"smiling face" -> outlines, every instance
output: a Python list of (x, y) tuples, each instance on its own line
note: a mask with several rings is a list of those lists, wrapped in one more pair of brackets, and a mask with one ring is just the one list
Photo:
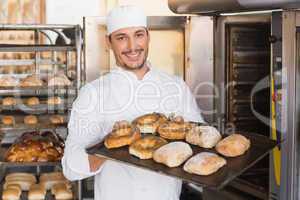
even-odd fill
[(117, 65), (118, 65), (128, 70), (136, 70), (140, 69), (144, 67), (147, 59), (148, 53), (149, 39), (149, 35), (147, 29), (143, 27), (132, 27), (120, 29), (112, 33), (107, 40), (108, 44), (113, 51), (116, 59)]

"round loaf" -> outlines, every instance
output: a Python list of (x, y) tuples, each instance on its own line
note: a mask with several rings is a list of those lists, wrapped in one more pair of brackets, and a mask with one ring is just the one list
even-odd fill
[(190, 123), (181, 121), (166, 121), (158, 127), (158, 132), (160, 136), (166, 139), (174, 140), (178, 140), (185, 139), (186, 134), (192, 127), (192, 125)]
[(47, 101), (47, 104), (51, 105), (55, 105), (60, 104), (62, 103), (62, 99), (60, 97), (56, 96), (52, 97), (49, 97)]
[(146, 114), (141, 116), (137, 118), (133, 121), (133, 125), (137, 126), (140, 130), (141, 133), (152, 133), (152, 134), (157, 132), (157, 128), (160, 127), (158, 126), (167, 120), (167, 117), (164, 115), (160, 113), (149, 113), (151, 114)]
[(225, 156), (230, 157), (234, 157), (242, 155), (250, 148), (250, 140), (249, 140), (245, 137), (243, 135), (237, 134), (233, 134), (229, 136), (220, 141), (216, 146), (216, 148), (217, 152)]
[(3, 98), (2, 103), (3, 106), (10, 106), (18, 104), (17, 103), (16, 99), (13, 97), (5, 97), (7, 98)]
[(129, 149), (129, 153), (141, 159), (149, 159), (153, 157), (153, 152), (160, 147), (168, 143), (167, 142), (167, 141), (159, 137), (150, 135), (148, 136), (146, 136), (136, 141), (132, 144), (130, 145)]
[(43, 81), (36, 75), (31, 75), (29, 76), (28, 76), (21, 81), (20, 84), (21, 87), (28, 87), (43, 86)]
[(12, 116), (3, 116), (2, 119), (2, 123), (5, 125), (14, 125), (15, 123), (15, 118)]
[(37, 124), (38, 120), (38, 118), (34, 115), (27, 115), (29, 116), (25, 116), (24, 119), (24, 123), (30, 125)]
[(159, 162), (157, 163), (162, 163), (168, 166), (169, 167), (176, 167), (180, 165), (187, 159), (191, 156), (192, 156), (193, 152), (189, 144), (188, 144), (184, 142), (171, 142), (159, 148), (154, 152), (153, 157), (154, 161)]
[(226, 164), (226, 160), (223, 158), (214, 153), (206, 152), (202, 152), (190, 158), (185, 164), (183, 168), (186, 172), (199, 175), (209, 175), (214, 173), (217, 171)]
[(195, 126), (186, 134), (186, 138), (185, 138), (188, 143), (199, 146), (205, 148), (213, 148), (221, 139), (222, 138), (220, 134), (217, 129), (211, 126)]
[(121, 127), (115, 128), (108, 135), (105, 139), (104, 144), (108, 149), (121, 147), (123, 146), (130, 145), (135, 141), (141, 137), (141, 134), (138, 128), (134, 126), (128, 125), (126, 126), (122, 125)]
[(54, 124), (63, 124), (64, 122), (64, 117), (60, 115), (52, 115), (50, 118), (51, 123)]
[(28, 99), (27, 99), (26, 103), (28, 103), (26, 104), (30, 106), (39, 105), (40, 104), (39, 100), (40, 99), (36, 97), (32, 97)]

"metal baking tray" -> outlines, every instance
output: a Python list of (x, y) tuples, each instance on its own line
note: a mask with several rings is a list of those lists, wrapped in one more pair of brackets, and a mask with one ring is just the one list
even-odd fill
[(53, 166), (60, 165), (60, 161), (54, 162), (7, 162), (5, 159), (5, 155), (7, 151), (10, 146), (11, 145), (1, 145), (0, 148), (0, 161), (1, 167), (16, 167), (29, 166), (27, 167), (34, 166)]
[[(16, 172), (16, 171), (20, 172), (24, 172), (36, 174), (36, 168), (34, 167), (25, 167), (27, 168), (22, 168), (20, 171), (18, 167), (17, 171), (16, 168), (5, 168), (2, 172), (0, 190), (0, 194), (2, 198), (2, 194), (4, 181), (5, 176), (10, 172)], [(79, 199), (78, 186), (77, 182), (72, 182), (73, 199), (71, 200), (77, 200)], [(51, 193), (51, 191), (47, 191), (46, 195), (44, 200), (55, 200), (54, 194), (53, 196)], [(28, 200), (28, 192), (23, 191), (21, 195), (20, 200)], [(45, 172), (49, 172), (48, 170), (46, 171), (43, 170), (43, 168), (40, 168), (39, 171), (41, 173)], [(51, 171), (53, 171), (52, 169)]]
[(16, 96), (44, 96), (63, 95), (76, 95), (77, 88), (74, 86), (56, 86), (50, 87), (46, 86), (43, 86), (39, 87), (23, 87), (25, 88), (17, 87), (0, 87), (0, 95), (5, 96), (11, 96), (9, 95)]
[[(274, 148), (277, 144), (276, 141), (270, 139), (264, 136), (251, 133), (240, 133), (247, 137), (251, 142), (251, 146), (249, 150), (243, 155), (238, 157), (232, 158), (226, 158), (227, 164), (214, 174), (207, 176), (202, 176), (188, 173), (183, 170), (183, 165), (175, 168), (170, 168), (162, 164), (157, 163), (151, 159), (149, 160), (142, 160), (129, 154), (128, 147), (124, 147), (115, 149), (107, 149), (102, 142), (88, 149), (87, 152), (91, 154), (98, 155), (105, 157), (112, 160), (119, 161), (124, 163), (142, 168), (160, 173), (169, 176), (181, 179), (184, 181), (198, 185), (204, 187), (208, 187), (216, 189), (222, 189), (226, 185), (232, 180), (241, 174), (252, 166), (258, 161), (268, 154), (268, 152)], [(193, 155), (202, 152), (212, 152), (216, 153), (215, 149), (206, 149), (191, 145), (193, 151)]]
[[(23, 120), (26, 115), (13, 115), (13, 116), (15, 119), (15, 124), (13, 125), (6, 125), (1, 123), (0, 126), (0, 130), (2, 131), (21, 130), (28, 130), (47, 129), (53, 129), (67, 127), (68, 117), (64, 114), (57, 113), (60, 115), (64, 116), (64, 123), (58, 124), (51, 124), (50, 120), (51, 115), (44, 115), (46, 114), (40, 115), (36, 115), (38, 119), (38, 120), (37, 124), (24, 124)], [(0, 115), (0, 118), (2, 118), (2, 115)]]

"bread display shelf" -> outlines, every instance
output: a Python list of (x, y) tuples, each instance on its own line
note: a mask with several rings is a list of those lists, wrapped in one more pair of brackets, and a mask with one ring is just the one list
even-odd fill
[(57, 46), (55, 45), (18, 45), (2, 44), (0, 50), (0, 52), (28, 52), (45, 51), (72, 51), (76, 50), (76, 47), (72, 45)]
[[(201, 176), (193, 174), (186, 173), (183, 169), (183, 165), (174, 168), (170, 168), (162, 164), (156, 163), (152, 159), (148, 160), (142, 160), (129, 154), (128, 147), (129, 146), (125, 147), (113, 149), (107, 149), (102, 142), (87, 150), (89, 153), (106, 157), (106, 158), (124, 163), (157, 172), (162, 174), (181, 179), (184, 181), (196, 184), (203, 187), (208, 187), (218, 189), (222, 188), (232, 180), (241, 174), (252, 166), (258, 161), (268, 154), (268, 152), (274, 148), (277, 144), (276, 141), (272, 140), (267, 137), (251, 133), (240, 133), (247, 137), (251, 142), (251, 146), (249, 150), (243, 155), (238, 157), (232, 158), (224, 158), (227, 160), (227, 164), (214, 174), (207, 176)], [(193, 155), (202, 152), (211, 152), (216, 153), (215, 149), (206, 149), (191, 145), (193, 151)]]
[[(1, 123), (0, 126), (0, 130), (2, 131), (21, 130), (34, 130), (51, 129), (62, 128), (66, 128), (68, 119), (67, 120), (67, 116), (63, 115), (64, 123), (58, 124), (51, 124), (50, 119), (50, 117), (53, 115), (48, 115), (42, 114), (44, 115), (36, 115), (38, 119), (38, 122), (35, 124), (25, 124), (24, 121), (24, 117), (28, 115), (15, 115), (13, 116), (15, 121), (14, 125), (6, 125)], [(1, 114), (0, 119), (2, 116)]]
[(0, 87), (0, 95), (3, 96), (45, 96), (62, 95), (75, 96), (77, 92), (77, 88), (73, 86), (61, 87), (51, 87), (45, 86), (43, 87), (28, 87), (24, 88), (14, 87)]
[(28, 113), (35, 114), (44, 113), (48, 111), (59, 110), (70, 110), (72, 106), (72, 102), (71, 100), (68, 102), (64, 102), (60, 104), (54, 105), (49, 105), (45, 103), (42, 103), (38, 105), (35, 105), (29, 106), (25, 104), (20, 104), (12, 106), (6, 106), (0, 105), (0, 113), (1, 111), (3, 112), (20, 111)]
[(0, 67), (5, 66), (9, 66), (14, 65), (14, 66), (31, 65), (39, 64), (46, 65), (54, 65), (65, 66), (67, 65), (63, 63), (58, 61), (54, 61), (50, 59), (43, 59), (36, 61), (38, 60), (32, 59), (0, 59)]

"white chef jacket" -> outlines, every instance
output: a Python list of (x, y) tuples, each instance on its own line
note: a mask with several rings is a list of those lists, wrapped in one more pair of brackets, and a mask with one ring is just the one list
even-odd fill
[(203, 122), (202, 116), (194, 98), (191, 92), (183, 80), (175, 76), (169, 75), (151, 67), (142, 80), (138, 80), (136, 75), (119, 67), (117, 67), (109, 73), (86, 85), (81, 89), (77, 98), (74, 102), (68, 126), (69, 132), (66, 142), (64, 155), (62, 159), (63, 174), (70, 180), (80, 180), (91, 176), (95, 176), (95, 182), (94, 186), (95, 200), (116, 200), (120, 199), (127, 200), (178, 200), (181, 192), (181, 181), (177, 179), (146, 170), (109, 160), (105, 161), (97, 172), (90, 172), (88, 157), (85, 149), (101, 141), (104, 137), (111, 129), (114, 122), (121, 120), (126, 120), (131, 121), (135, 118), (144, 114), (152, 112), (159, 112), (167, 114), (173, 113), (183, 116), (185, 120), (199, 122)]

